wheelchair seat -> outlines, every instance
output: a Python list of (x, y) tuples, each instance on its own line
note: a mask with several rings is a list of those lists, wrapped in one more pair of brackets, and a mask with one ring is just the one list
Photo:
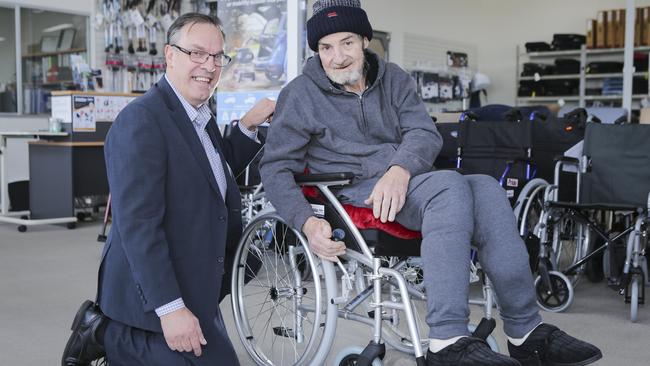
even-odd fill
[[(421, 232), (410, 230), (397, 222), (390, 222), (382, 223), (380, 219), (374, 218), (372, 208), (355, 206), (348, 204), (341, 204), (350, 217), (355, 226), (360, 232), (369, 247), (374, 248), (374, 256), (420, 256)], [(325, 174), (304, 174), (294, 176), (295, 181), (302, 186), (303, 193), (310, 203), (324, 206), (325, 218), (334, 228), (342, 228), (346, 233), (346, 246), (353, 248), (358, 247), (344, 221), (329, 202), (320, 193), (317, 188), (304, 184), (331, 183), (345, 182), (346, 185), (354, 176), (350, 173), (327, 173)]]

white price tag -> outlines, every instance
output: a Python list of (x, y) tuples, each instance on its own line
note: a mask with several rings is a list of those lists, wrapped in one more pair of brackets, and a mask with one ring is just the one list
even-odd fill
[(324, 205), (321, 205), (311, 204), (312, 210), (313, 210), (315, 215), (320, 218), (324, 217), (325, 214)]

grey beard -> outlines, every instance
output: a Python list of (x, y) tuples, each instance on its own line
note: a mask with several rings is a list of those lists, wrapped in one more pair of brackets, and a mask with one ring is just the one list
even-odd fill
[(351, 85), (357, 83), (363, 76), (363, 67), (356, 70), (352, 70), (344, 72), (332, 73), (326, 73), (329, 79), (335, 83), (341, 85)]

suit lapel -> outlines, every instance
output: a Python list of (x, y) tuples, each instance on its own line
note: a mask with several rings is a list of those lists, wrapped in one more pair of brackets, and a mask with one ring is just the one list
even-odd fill
[(205, 177), (216, 194), (221, 197), (220, 191), (213, 172), (202, 144), (185, 110), (171, 87), (163, 76), (156, 85), (160, 90), (165, 100), (166, 105), (171, 112), (171, 117), (200, 167)]
[[(220, 157), (227, 183), (226, 195), (225, 199), (226, 203), (229, 207), (232, 207), (232, 203), (231, 198), (232, 198), (231, 191), (237, 187), (237, 183), (231, 173), (225, 157), (223, 146), (224, 143), (222, 137), (215, 120), (211, 118), (207, 125), (207, 130), (210, 137)], [(238, 193), (238, 190), (234, 191)]]

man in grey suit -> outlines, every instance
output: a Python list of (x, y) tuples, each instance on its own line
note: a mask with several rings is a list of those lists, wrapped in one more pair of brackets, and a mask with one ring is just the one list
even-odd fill
[(267, 99), (260, 101), (240, 120), (229, 136), (222, 137), (207, 105), (216, 88), (222, 69), (231, 59), (223, 53), (224, 37), (219, 20), (195, 13), (189, 13), (178, 18), (168, 31), (165, 52), (167, 67), (165, 76), (143, 96), (131, 103), (119, 114), (106, 139), (105, 154), (113, 205), (113, 225), (103, 253), (99, 274), (98, 308), (92, 303), (82, 306), (73, 324), (73, 334), (66, 347), (62, 361), (63, 365), (84, 365), (101, 356), (104, 348), (110, 365), (236, 365), (238, 361), (226, 331), (219, 308), (219, 301), (228, 292), (230, 263), (241, 232), (240, 195), (233, 175), (241, 172), (262, 146), (257, 136), (257, 127), (272, 115), (276, 103)]

